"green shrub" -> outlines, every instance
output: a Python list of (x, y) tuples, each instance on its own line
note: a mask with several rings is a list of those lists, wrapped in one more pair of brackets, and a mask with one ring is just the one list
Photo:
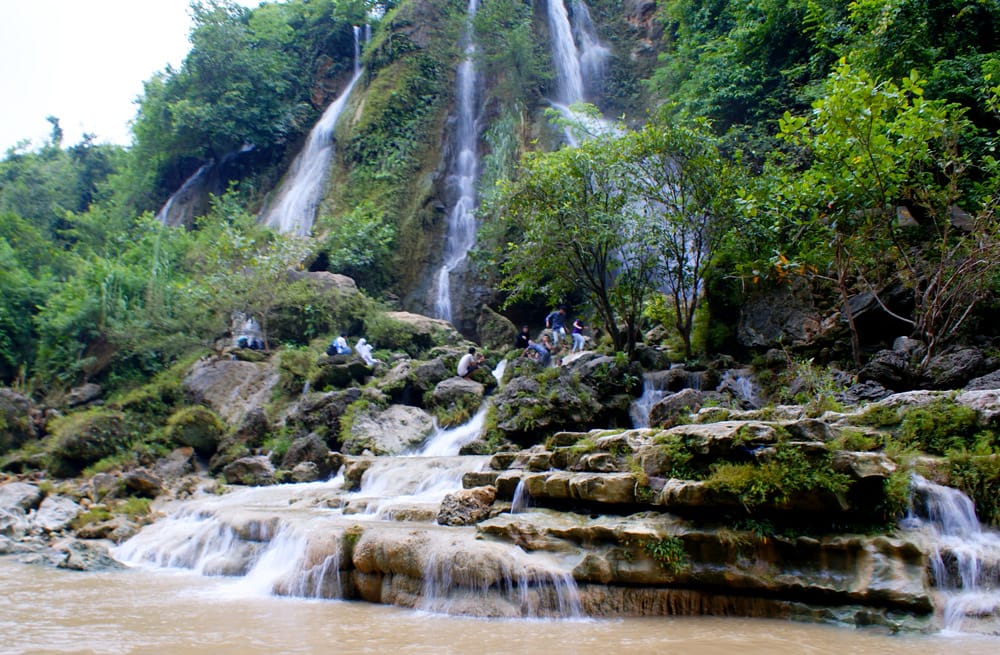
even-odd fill
[(1000, 450), (980, 443), (976, 449), (969, 451), (963, 449), (949, 452), (948, 475), (949, 484), (961, 490), (972, 499), (980, 520), (993, 526), (1000, 526), (1000, 504), (997, 499), (1000, 498)]
[(775, 457), (763, 464), (722, 462), (713, 465), (706, 482), (709, 488), (733, 494), (738, 497), (743, 505), (749, 509), (763, 505), (782, 505), (788, 502), (794, 494), (821, 491), (839, 495), (847, 491), (850, 481), (848, 475), (832, 471), (829, 455), (811, 460), (798, 448), (787, 443), (777, 443)]
[(957, 404), (950, 400), (941, 399), (923, 406), (911, 407), (904, 412), (900, 426), (899, 435), (903, 443), (911, 445), (925, 452), (943, 456), (948, 450), (961, 449), (971, 445), (971, 438), (976, 432), (978, 425), (977, 413), (973, 409)]
[(122, 412), (98, 408), (76, 413), (57, 418), (50, 422), (48, 427), (50, 435), (47, 445), (50, 460), (49, 465), (57, 475), (71, 475), (88, 465), (115, 454), (127, 445), (126, 426)]
[(900, 420), (899, 411), (895, 408), (887, 405), (873, 404), (868, 407), (859, 415), (850, 418), (850, 422), (856, 425), (864, 425), (881, 428), (894, 426), (899, 424)]
[(305, 382), (315, 377), (318, 372), (317, 362), (319, 354), (306, 348), (292, 348), (282, 348), (279, 354), (278, 363), (279, 387), (286, 396), (297, 396), (302, 392)]
[(657, 539), (648, 539), (643, 541), (642, 546), (643, 550), (666, 571), (673, 573), (678, 573), (686, 569), (689, 564), (689, 559), (682, 540), (674, 535)]
[(860, 451), (865, 452), (875, 450), (881, 445), (881, 440), (875, 435), (856, 429), (846, 428), (841, 430), (840, 435), (835, 439), (829, 443), (829, 447), (833, 450)]

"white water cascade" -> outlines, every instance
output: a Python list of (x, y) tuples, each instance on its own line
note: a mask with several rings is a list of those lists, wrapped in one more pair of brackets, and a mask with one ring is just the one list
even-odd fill
[(325, 111), (311, 131), (301, 152), (296, 156), (285, 178), (272, 201), (268, 203), (261, 215), (261, 222), (283, 233), (292, 233), (302, 236), (308, 235), (315, 219), (318, 206), (323, 194), (324, 186), (334, 152), (333, 131), (355, 85), (361, 77), (360, 54), (361, 27), (354, 26), (354, 71), (350, 82), (340, 95)]
[(633, 428), (644, 428), (649, 427), (649, 420), (650, 412), (655, 404), (664, 398), (670, 392), (661, 385), (660, 378), (646, 374), (643, 378), (643, 394), (631, 404), (629, 412)]
[(451, 291), (451, 276), (464, 262), (475, 243), (476, 231), (475, 213), (477, 200), (476, 185), (479, 174), (478, 144), (480, 128), (477, 120), (479, 103), (479, 81), (474, 59), (477, 50), (472, 23), (478, 8), (478, 0), (469, 0), (465, 38), (465, 56), (458, 68), (456, 77), (457, 93), (457, 121), (454, 144), (455, 155), (451, 163), (448, 181), (454, 201), (447, 214), (447, 232), (442, 264), (438, 274), (434, 308), (435, 316), (451, 322), (453, 314), (453, 303)]
[(929, 544), (931, 571), (942, 601), (936, 604), (941, 608), (941, 625), (946, 632), (986, 632), (996, 634), (1000, 626), (1000, 533), (983, 528), (976, 515), (972, 501), (959, 490), (935, 484), (914, 473), (911, 484), (911, 512), (901, 525), (907, 529), (922, 532)]
[(155, 216), (156, 220), (165, 225), (173, 227), (189, 224), (194, 217), (196, 192), (202, 185), (215, 165), (214, 159), (199, 167), (195, 173), (191, 175), (175, 193), (171, 195)]
[[(585, 124), (588, 130), (600, 133), (608, 128), (602, 123), (597, 123), (571, 110), (572, 104), (586, 100), (588, 88), (594, 89), (600, 80), (609, 51), (598, 39), (586, 5), (580, 0), (573, 1), (574, 19), (572, 23), (564, 0), (548, 0), (547, 5), (548, 22), (551, 35), (553, 60), (556, 71), (556, 95), (551, 104), (567, 117)], [(573, 130), (566, 128), (566, 137), (571, 145), (578, 145), (578, 139)]]

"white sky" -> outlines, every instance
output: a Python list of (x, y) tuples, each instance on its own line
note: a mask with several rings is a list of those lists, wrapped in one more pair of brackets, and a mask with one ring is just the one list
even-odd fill
[[(46, 141), (52, 129), (45, 116), (57, 116), (64, 132), (63, 147), (78, 144), (84, 132), (97, 134), (96, 142), (128, 145), (131, 140), (128, 124), (136, 114), (135, 100), (142, 92), (142, 83), (169, 64), (178, 68), (189, 48), (189, 0), (0, 0), (0, 156), (20, 141), (30, 138), (32, 150)], [(262, 0), (238, 0), (247, 7), (257, 7)]]

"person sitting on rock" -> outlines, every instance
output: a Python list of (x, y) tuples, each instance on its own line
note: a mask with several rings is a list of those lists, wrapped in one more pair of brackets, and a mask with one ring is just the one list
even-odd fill
[(338, 355), (349, 355), (352, 351), (346, 340), (346, 336), (342, 333), (337, 337), (335, 338), (328, 347), (326, 353), (331, 356)]
[(528, 325), (523, 325), (515, 340), (515, 348), (522, 350), (528, 347), (531, 341), (530, 338), (530, 330)]
[(469, 379), (472, 374), (481, 367), (484, 358), (482, 354), (477, 355), (475, 347), (470, 347), (468, 351), (460, 360), (457, 367), (457, 375), (465, 379)]
[(373, 346), (367, 342), (365, 338), (362, 338), (358, 340), (355, 348), (358, 354), (368, 366), (374, 366), (380, 361), (373, 357), (372, 354)]

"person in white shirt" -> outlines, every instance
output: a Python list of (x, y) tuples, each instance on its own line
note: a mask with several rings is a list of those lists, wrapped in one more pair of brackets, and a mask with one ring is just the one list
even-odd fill
[(483, 359), (482, 353), (477, 355), (475, 347), (470, 347), (467, 354), (463, 355), (458, 364), (457, 369), (458, 376), (468, 379), (475, 371), (479, 369)]

